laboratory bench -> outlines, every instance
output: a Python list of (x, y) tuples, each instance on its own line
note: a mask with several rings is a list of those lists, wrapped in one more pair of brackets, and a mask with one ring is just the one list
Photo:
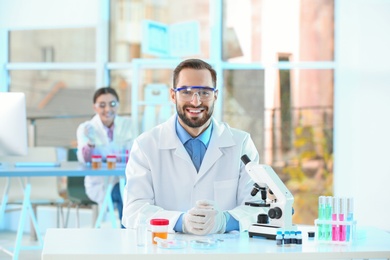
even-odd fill
[[(219, 258), (238, 259), (245, 257), (249, 259), (355, 259), (390, 259), (390, 233), (371, 227), (357, 229), (355, 240), (349, 244), (340, 244), (320, 243), (314, 239), (310, 240), (307, 235), (308, 231), (314, 231), (314, 227), (310, 226), (297, 227), (303, 234), (303, 240), (302, 245), (286, 246), (276, 246), (276, 241), (257, 236), (250, 238), (247, 232), (211, 235), (206, 237), (183, 234), (169, 234), (168, 239), (181, 240), (187, 241), (187, 245), (179, 249), (171, 249), (163, 248), (151, 243), (150, 232), (149, 232), (146, 246), (137, 246), (136, 230), (130, 229), (48, 229), (45, 237), (41, 260), (62, 260), (69, 259), (76, 260), (127, 259), (157, 259), (161, 260), (189, 259), (203, 260)], [(191, 247), (191, 241), (205, 241), (205, 239), (219, 240), (217, 247), (212, 249)]]

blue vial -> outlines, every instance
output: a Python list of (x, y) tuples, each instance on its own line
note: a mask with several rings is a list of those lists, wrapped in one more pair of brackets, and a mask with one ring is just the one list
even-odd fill
[(301, 231), (297, 231), (295, 232), (296, 236), (296, 244), (298, 245), (302, 245), (302, 233)]
[(283, 246), (283, 235), (282, 231), (277, 231), (276, 238), (276, 245), (279, 246)]
[(291, 242), (291, 238), (290, 233), (289, 231), (285, 231), (284, 238), (284, 245), (286, 246), (290, 246)]
[(296, 242), (296, 235), (295, 231), (290, 231), (291, 243), (292, 246), (295, 246)]

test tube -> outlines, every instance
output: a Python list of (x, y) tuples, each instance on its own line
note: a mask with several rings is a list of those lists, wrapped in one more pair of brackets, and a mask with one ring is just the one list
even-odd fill
[[(347, 221), (348, 221), (352, 222), (354, 217), (353, 218), (354, 205), (354, 201), (351, 197), (347, 199)], [(353, 223), (348, 223), (351, 225), (347, 225), (346, 232), (346, 241), (348, 241), (352, 240), (352, 234), (351, 232), (353, 227)]]
[[(340, 198), (339, 203), (340, 203), (339, 220), (340, 221), (345, 221), (347, 216), (346, 214), (347, 208), (347, 199), (345, 198)], [(346, 239), (346, 225), (344, 224), (340, 224), (339, 229), (339, 241), (345, 241)]]
[[(319, 221), (323, 221), (325, 218), (325, 209), (326, 197), (324, 196), (320, 196), (318, 202), (318, 219)], [(325, 229), (325, 225), (321, 223), (317, 225), (318, 227), (318, 231), (317, 229), (318, 234), (318, 238), (319, 240), (323, 240), (326, 238)]]
[[(331, 196), (327, 196), (326, 198), (325, 211), (325, 220), (330, 221), (331, 221), (332, 211), (332, 198)], [(332, 235), (331, 229), (331, 225), (329, 224), (325, 224), (325, 228), (324, 226), (325, 232), (325, 240), (331, 240)]]
[[(338, 220), (339, 208), (339, 198), (335, 197), (333, 197), (332, 202), (332, 221), (336, 221)], [(332, 241), (338, 241), (339, 239), (339, 228), (337, 224), (336, 223), (332, 223)]]

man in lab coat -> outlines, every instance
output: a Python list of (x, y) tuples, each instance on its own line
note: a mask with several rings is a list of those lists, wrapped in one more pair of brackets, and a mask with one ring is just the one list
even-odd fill
[(242, 155), (247, 154), (252, 161), (258, 163), (259, 156), (255, 146), (249, 134), (243, 131), (229, 127), (226, 123), (219, 122), (212, 116), (215, 103), (218, 97), (218, 91), (216, 87), (216, 71), (207, 63), (198, 59), (190, 59), (182, 62), (175, 68), (173, 75), (173, 87), (170, 91), (170, 98), (175, 105), (177, 113), (167, 121), (140, 135), (133, 144), (126, 170), (126, 185), (124, 195), (124, 206), (122, 224), (128, 228), (136, 228), (138, 219), (164, 218), (169, 219), (169, 232), (181, 232), (199, 235), (228, 232), (234, 230), (247, 230), (252, 223), (256, 222), (259, 209), (245, 206), (244, 203), (252, 199), (250, 194), (253, 184), (240, 159)]

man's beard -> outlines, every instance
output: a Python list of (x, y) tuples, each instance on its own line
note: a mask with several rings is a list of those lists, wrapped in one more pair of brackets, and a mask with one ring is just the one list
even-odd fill
[[(181, 110), (179, 110), (179, 108), (177, 104), (176, 105), (176, 109), (179, 117), (183, 122), (183, 123), (192, 128), (198, 128), (204, 125), (211, 117), (213, 112), (214, 104), (213, 104), (209, 107), (201, 107), (205, 109), (206, 113), (205, 117), (198, 118), (200, 117), (192, 118), (188, 118), (185, 114), (186, 108), (187, 108), (191, 106), (183, 106)], [(191, 107), (192, 108), (196, 108), (192, 106)]]

